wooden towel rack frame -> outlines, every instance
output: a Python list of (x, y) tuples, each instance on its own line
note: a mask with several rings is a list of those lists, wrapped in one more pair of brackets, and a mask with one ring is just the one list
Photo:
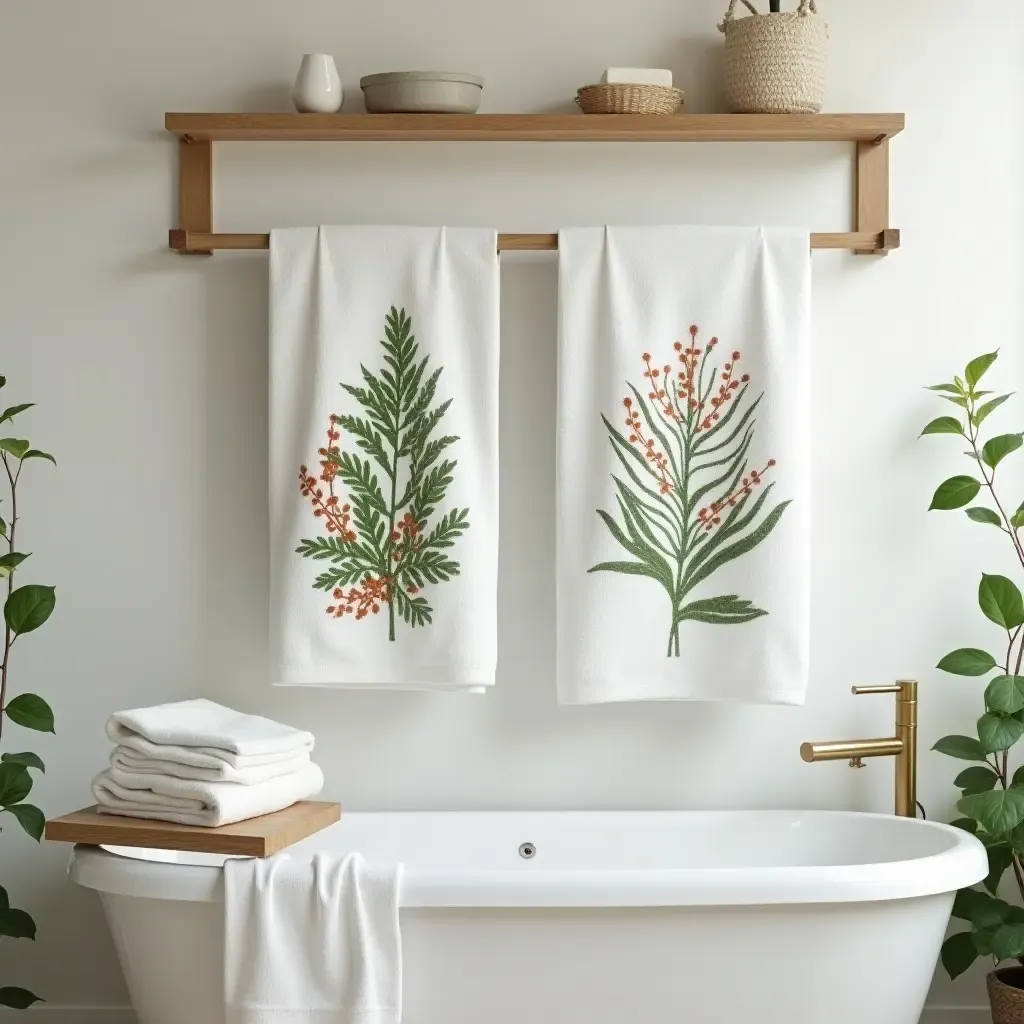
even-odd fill
[[(268, 233), (220, 233), (213, 231), (213, 144), (222, 141), (258, 141), (603, 142), (853, 142), (856, 147), (856, 194), (853, 232), (812, 233), (811, 249), (847, 249), (861, 255), (885, 255), (900, 245), (900, 231), (889, 226), (889, 140), (904, 129), (904, 114), (748, 115), (656, 115), (508, 114), (474, 115), (388, 114), (336, 115), (304, 114), (166, 113), (165, 128), (179, 137), (179, 226), (169, 232), (169, 247), (185, 255), (208, 255), (217, 250), (266, 250), (270, 244)], [(557, 250), (558, 234), (505, 234), (498, 235), (498, 251)]]

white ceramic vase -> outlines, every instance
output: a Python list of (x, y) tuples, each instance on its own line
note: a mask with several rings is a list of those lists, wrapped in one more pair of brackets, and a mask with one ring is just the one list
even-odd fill
[(301, 113), (334, 113), (340, 110), (343, 100), (343, 87), (333, 57), (326, 54), (304, 54), (294, 86), (292, 97), (295, 108)]

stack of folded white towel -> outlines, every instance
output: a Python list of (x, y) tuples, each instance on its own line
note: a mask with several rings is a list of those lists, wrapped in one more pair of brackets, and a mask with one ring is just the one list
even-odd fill
[(312, 734), (257, 716), (243, 714), (202, 698), (114, 713), (106, 723), (106, 734), (115, 745), (108, 768), (95, 777), (92, 786), (99, 812), (209, 827), (215, 827), (277, 811), (319, 793), (323, 785), (322, 771), (309, 758), (315, 742)]

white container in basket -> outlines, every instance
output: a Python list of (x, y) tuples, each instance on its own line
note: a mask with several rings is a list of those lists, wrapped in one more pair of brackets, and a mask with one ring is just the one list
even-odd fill
[[(827, 64), (828, 24), (818, 15), (816, 0), (801, 0), (795, 12), (760, 14), (749, 0), (730, 0), (728, 11), (719, 27), (725, 36), (725, 89), (731, 109), (738, 113), (818, 113), (823, 105)], [(736, 18), (735, 12), (739, 1), (752, 13), (750, 17)]]

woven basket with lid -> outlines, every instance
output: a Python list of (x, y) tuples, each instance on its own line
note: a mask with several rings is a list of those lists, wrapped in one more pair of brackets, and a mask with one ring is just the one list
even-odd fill
[[(795, 12), (760, 14), (749, 0), (730, 0), (728, 11), (719, 27), (725, 36), (725, 88), (732, 111), (740, 113), (817, 113), (823, 105), (826, 77), (828, 28), (825, 20), (818, 15), (816, 0), (801, 0)], [(750, 17), (736, 18), (736, 7), (740, 1), (751, 13)]]

